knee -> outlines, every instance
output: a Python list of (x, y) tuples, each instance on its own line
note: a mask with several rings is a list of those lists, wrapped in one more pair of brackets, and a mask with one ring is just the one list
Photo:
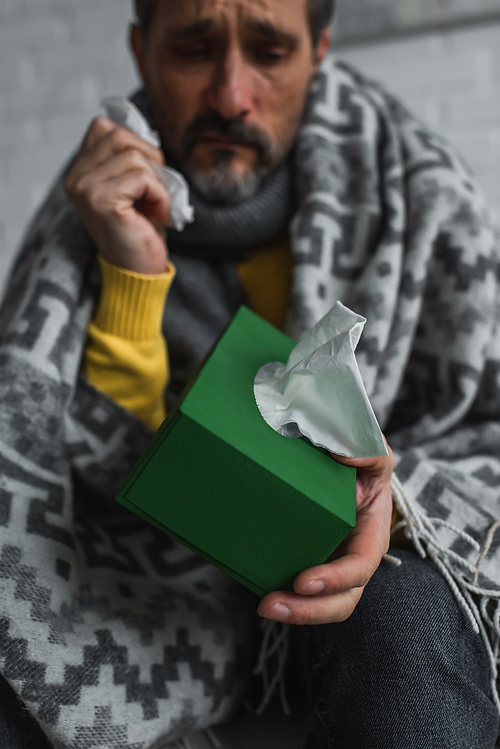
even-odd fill
[[(332, 738), (328, 746), (390, 747), (411, 746), (464, 746), (491, 747), (498, 730), (498, 713), (491, 699), (488, 661), (483, 643), (460, 608), (448, 584), (432, 561), (420, 559), (415, 553), (397, 550), (403, 565), (396, 567), (384, 561), (366, 589), (352, 616), (345, 622), (307, 629), (309, 671), (303, 665), (303, 672), (309, 679), (309, 691), (315, 697), (319, 722)], [(381, 708), (385, 718), (383, 732), (380, 723)]]
[(430, 559), (422, 560), (416, 553), (399, 549), (394, 552), (403, 562), (399, 568), (384, 560), (365, 590), (353, 614), (346, 622), (327, 626), (320, 636), (323, 641), (323, 649), (330, 649), (336, 658), (361, 660), (371, 664), (373, 668), (399, 674), (424, 670), (429, 663), (446, 670), (470, 668), (478, 672), (478, 678), (488, 692), (488, 665), (484, 647), (458, 603), (447, 582)]

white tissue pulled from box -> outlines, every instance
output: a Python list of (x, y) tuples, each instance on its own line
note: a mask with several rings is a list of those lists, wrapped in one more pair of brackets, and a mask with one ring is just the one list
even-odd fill
[(354, 353), (366, 322), (365, 318), (351, 311), (338, 301), (326, 316), (308, 333), (304, 336), (293, 350), (286, 364), (277, 362), (264, 365), (258, 372), (254, 382), (254, 392), (258, 407), (267, 424), (283, 436), (295, 438), (305, 436), (315, 445), (342, 456), (359, 458), (388, 455), (383, 436), (365, 390)]
[[(155, 170), (162, 183), (169, 192), (171, 200), (170, 216), (171, 220), (167, 226), (174, 228), (178, 231), (182, 231), (186, 224), (194, 222), (194, 210), (189, 201), (189, 187), (184, 177), (176, 170), (150, 162)], [(156, 148), (160, 148), (160, 139), (158, 133), (150, 128), (149, 124), (137, 107), (128, 99), (116, 97), (110, 97), (101, 102), (107, 117), (118, 125), (131, 131)]]

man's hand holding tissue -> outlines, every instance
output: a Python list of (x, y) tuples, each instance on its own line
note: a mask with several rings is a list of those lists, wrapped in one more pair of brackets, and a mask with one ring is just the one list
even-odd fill
[(321, 624), (344, 621), (352, 614), (366, 586), (389, 547), (392, 504), (390, 481), (394, 465), (392, 450), (388, 447), (389, 455), (371, 458), (350, 459), (332, 455), (338, 462), (357, 468), (356, 496), (357, 508), (357, 519), (356, 526), (337, 551), (341, 556), (322, 565), (304, 571), (294, 580), (294, 592), (272, 592), (263, 598), (259, 606), (259, 615), (269, 619), (299, 625)]
[(73, 165), (65, 181), (65, 189), (86, 228), (102, 256), (110, 263), (139, 273), (150, 274), (162, 273), (165, 269), (167, 258), (164, 227), (168, 222), (170, 214), (170, 196), (154, 169), (153, 164), (163, 165), (164, 161), (161, 151), (135, 134), (117, 125), (105, 117), (98, 117), (92, 122)]

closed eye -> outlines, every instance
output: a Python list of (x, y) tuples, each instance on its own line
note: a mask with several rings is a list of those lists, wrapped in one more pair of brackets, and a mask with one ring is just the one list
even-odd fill
[(269, 65), (275, 65), (286, 59), (289, 55), (288, 50), (284, 49), (280, 47), (264, 45), (261, 45), (253, 50), (254, 57), (261, 63)]
[(205, 42), (198, 42), (189, 44), (177, 45), (174, 48), (174, 53), (178, 56), (187, 60), (191, 60), (195, 61), (200, 60), (204, 60), (210, 57), (211, 53), (211, 45)]

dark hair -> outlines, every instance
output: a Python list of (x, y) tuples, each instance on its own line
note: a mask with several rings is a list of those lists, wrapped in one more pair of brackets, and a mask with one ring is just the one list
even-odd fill
[[(318, 43), (322, 30), (329, 25), (334, 12), (335, 0), (308, 0), (309, 7), (308, 11), (309, 23), (313, 45), (314, 47)], [(144, 34), (148, 33), (149, 28), (157, 0), (133, 0), (137, 19), (140, 27)]]
[(309, 24), (313, 45), (315, 47), (320, 39), (321, 31), (331, 23), (335, 8), (335, 0), (308, 0), (308, 12)]

